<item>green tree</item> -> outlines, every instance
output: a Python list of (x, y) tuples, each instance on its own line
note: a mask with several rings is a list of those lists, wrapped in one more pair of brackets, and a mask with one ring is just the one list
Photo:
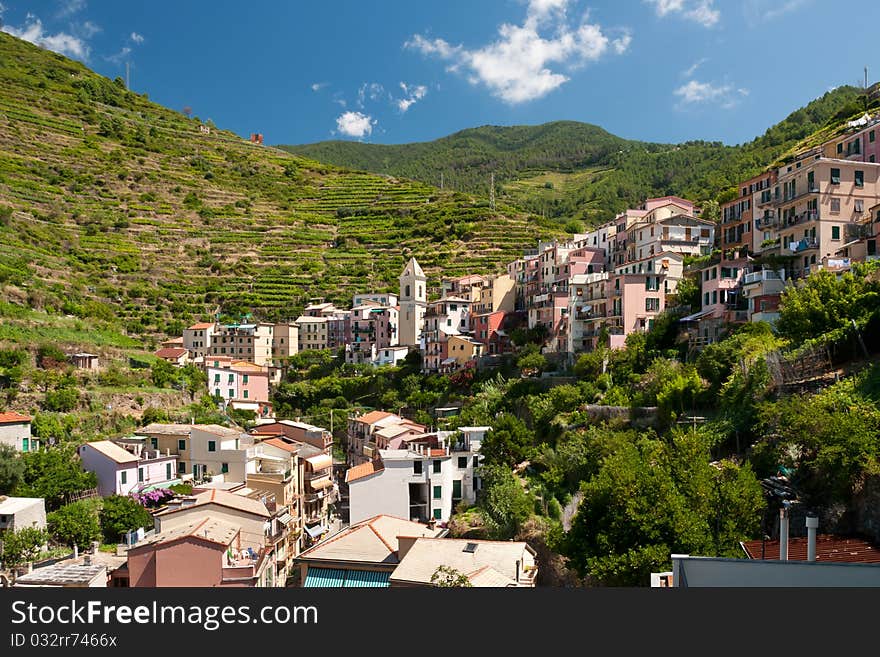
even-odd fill
[(72, 411), (76, 408), (79, 402), (79, 393), (77, 389), (72, 387), (64, 387), (46, 393), (43, 406), (46, 410), (65, 413)]
[(23, 479), (25, 466), (17, 451), (12, 446), (4, 444), (0, 444), (0, 494), (11, 494)]
[(466, 575), (454, 568), (446, 565), (440, 565), (434, 572), (431, 577), (431, 582), (434, 586), (447, 588), (456, 587), (472, 587), (472, 584)]
[(41, 548), (48, 542), (48, 535), (45, 530), (34, 527), (26, 527), (14, 531), (10, 530), (0, 534), (0, 541), (2, 541), (3, 549), (0, 558), (5, 568), (12, 569), (35, 559), (39, 555)]
[(481, 474), (483, 485), (478, 501), (478, 505), (482, 512), (491, 537), (501, 540), (512, 538), (532, 513), (534, 504), (524, 489), (520, 479), (507, 468), (499, 465), (489, 465), (482, 468)]
[(23, 479), (16, 491), (19, 496), (44, 498), (48, 510), (55, 509), (62, 505), (70, 494), (95, 487), (97, 483), (94, 473), (82, 471), (74, 445), (65, 445), (58, 447), (50, 448), (24, 454), (20, 456), (25, 466)]
[(161, 359), (157, 359), (151, 367), (151, 380), (156, 387), (163, 388), (170, 388), (180, 380), (180, 371), (170, 363)]
[(91, 505), (86, 501), (79, 501), (62, 507), (57, 510), (47, 514), (47, 526), (50, 534), (57, 542), (70, 546), (76, 545), (81, 549), (88, 548), (91, 543), (101, 539), (101, 529), (97, 515)]
[(105, 542), (109, 543), (120, 542), (126, 533), (142, 527), (149, 531), (153, 526), (153, 519), (149, 512), (140, 504), (130, 497), (126, 496), (113, 495), (104, 499), (99, 516), (101, 529)]
[(190, 396), (191, 400), (195, 400), (195, 397), (198, 392), (207, 390), (207, 376), (205, 372), (197, 366), (192, 364), (187, 364), (180, 372), (184, 382), (185, 387)]

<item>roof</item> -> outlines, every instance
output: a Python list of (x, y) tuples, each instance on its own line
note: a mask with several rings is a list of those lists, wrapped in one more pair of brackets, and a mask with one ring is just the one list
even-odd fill
[(384, 470), (384, 465), (381, 460), (376, 461), (370, 461), (351, 468), (346, 471), (345, 480), (347, 484), (367, 477), (382, 471)]
[(86, 443), (83, 447), (90, 447), (104, 456), (117, 463), (131, 463), (138, 462), (140, 459), (130, 452), (110, 441), (106, 440), (102, 440)]
[(489, 566), (485, 566), (467, 576), (473, 587), (499, 588), (516, 586), (516, 582), (502, 573)]
[[(489, 581), (498, 580), (498, 575), (512, 582), (516, 581), (517, 573), (517, 562), (523, 560), (524, 555), (529, 552), (534, 559), (535, 552), (527, 543), (510, 541), (486, 541), (469, 539), (431, 538), (418, 538), (392, 574), (391, 580), (430, 584), (431, 577), (439, 566), (444, 565), (455, 569), (469, 577), (478, 575), (487, 567), (496, 572)], [(484, 587), (489, 575), (482, 573)]]
[(145, 540), (139, 542), (130, 549), (137, 549), (151, 545), (166, 544), (189, 537), (217, 544), (225, 547), (229, 545), (239, 533), (241, 528), (235, 524), (205, 516), (199, 521), (178, 527), (156, 534)]
[(394, 424), (382, 428), (375, 432), (375, 435), (388, 439), (393, 438), (403, 433), (416, 430), (415, 428), (407, 424)]
[(384, 419), (396, 417), (394, 414), (382, 411), (372, 411), (362, 416), (354, 419), (355, 421), (370, 425), (374, 424)]
[(187, 354), (187, 350), (182, 348), (164, 348), (155, 352), (155, 355), (160, 358), (179, 358), (184, 355)]
[(5, 515), (13, 515), (18, 512), (34, 505), (44, 506), (44, 498), (38, 498), (0, 496), (0, 514)]
[(106, 573), (106, 566), (102, 565), (67, 564), (56, 564), (36, 569), (31, 572), (16, 578), (16, 585), (39, 585), (58, 586), (82, 584), (88, 584), (98, 576)]
[(392, 564), (398, 563), (398, 536), (438, 536), (446, 530), (432, 529), (426, 525), (387, 515), (378, 515), (341, 531), (302, 553), (299, 558), (305, 560), (328, 561), (342, 561), (359, 563)]
[(270, 438), (260, 442), (260, 444), (269, 445), (294, 454), (298, 452), (301, 446), (299, 443), (293, 443), (287, 442), (278, 438)]
[(188, 327), (188, 330), (203, 330), (216, 327), (214, 323), (198, 323)]
[(406, 266), (402, 275), (401, 274), (401, 278), (408, 276), (413, 276), (418, 277), (425, 278), (425, 275), (421, 267), (415, 258), (416, 257), (412, 257)]
[(30, 423), (33, 419), (29, 416), (14, 412), (0, 412), (0, 424), (19, 423)]
[(386, 571), (316, 568), (310, 567), (307, 572), (306, 580), (302, 587), (307, 588), (360, 588), (367, 587), (386, 588), (390, 586), (389, 581), (390, 573)]
[[(867, 540), (857, 537), (848, 537), (829, 534), (817, 535), (816, 544), (816, 560), (826, 562), (863, 563), (880, 563), (880, 549)], [(807, 538), (803, 537), (789, 538), (788, 559), (794, 561), (807, 561)], [(750, 559), (762, 560), (762, 540), (754, 540), (740, 543), (742, 547)], [(780, 556), (779, 540), (767, 541), (764, 545), (764, 560), (778, 560)]]
[(213, 504), (268, 518), (271, 514), (262, 502), (243, 496), (221, 490), (213, 489), (191, 497), (195, 502), (166, 510), (156, 515), (160, 517), (187, 510)]

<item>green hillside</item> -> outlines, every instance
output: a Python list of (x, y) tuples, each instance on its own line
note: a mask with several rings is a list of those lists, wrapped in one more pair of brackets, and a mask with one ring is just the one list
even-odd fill
[(344, 303), (353, 293), (370, 289), (395, 289), (405, 258), (415, 254), (435, 284), (440, 274), (496, 271), (540, 238), (555, 234), (534, 218), (502, 204), (493, 212), (486, 200), (412, 181), (344, 170), (247, 142), (235, 134), (210, 126), (210, 135), (200, 131), (201, 121), (160, 106), (75, 62), (0, 32), (0, 301), (89, 319), (122, 320), (129, 333), (160, 333), (220, 308), (227, 313), (252, 312), (259, 318), (293, 317), (312, 295)]
[(717, 142), (698, 141), (675, 145), (646, 143), (621, 139), (595, 126), (574, 122), (557, 122), (536, 126), (495, 127), (489, 126), (465, 130), (432, 142), (392, 146), (334, 141), (280, 148), (327, 163), (393, 175), (402, 175), (437, 185), (442, 173), (446, 186), (463, 191), (487, 193), (490, 172), (494, 172), (501, 196), (533, 212), (562, 222), (573, 219), (594, 223), (652, 196), (675, 194), (702, 201), (722, 196), (743, 178), (750, 177), (791, 150), (804, 139), (863, 110), (859, 88), (840, 87), (796, 111), (750, 143), (730, 147)]

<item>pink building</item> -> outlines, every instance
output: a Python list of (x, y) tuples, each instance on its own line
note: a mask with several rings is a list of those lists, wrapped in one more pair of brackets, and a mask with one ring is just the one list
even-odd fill
[(273, 585), (271, 563), (265, 550), (245, 549), (242, 545), (240, 525), (206, 516), (199, 520), (155, 535), (131, 547), (127, 553), (130, 587), (248, 587)]
[(80, 446), (78, 451), (83, 469), (95, 473), (98, 481), (98, 491), (101, 496), (118, 495), (127, 495), (153, 488), (164, 487), (177, 482), (177, 456), (167, 451), (163, 453), (157, 450), (145, 448), (143, 439), (125, 439), (122, 445), (106, 440), (91, 442)]
[(220, 363), (220, 367), (215, 367), (213, 361), (209, 361), (209, 365), (206, 369), (208, 390), (214, 395), (227, 401), (260, 402), (269, 403), (269, 374), (267, 368), (243, 361), (233, 361), (228, 364)]

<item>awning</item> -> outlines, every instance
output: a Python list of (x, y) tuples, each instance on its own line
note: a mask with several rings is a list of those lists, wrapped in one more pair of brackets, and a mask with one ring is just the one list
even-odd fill
[(332, 457), (323, 453), (304, 459), (304, 460), (310, 464), (313, 470), (321, 470), (332, 466)]
[(707, 315), (711, 314), (714, 311), (710, 310), (706, 310), (682, 318), (678, 321), (683, 322), (694, 321)]
[(171, 485), (175, 485), (183, 483), (181, 479), (177, 478), (172, 480), (164, 481), (160, 483), (148, 485), (138, 491), (138, 492), (142, 493), (150, 491), (157, 489), (161, 489), (170, 487)]
[(441, 361), (442, 366), (443, 365), (453, 364), (457, 362), (458, 361), (454, 358), (448, 358)]
[(320, 490), (334, 485), (328, 474), (327, 478), (322, 478), (314, 480), (310, 482), (313, 489)]
[(317, 538), (327, 531), (327, 528), (320, 524), (311, 527), (305, 526), (305, 531), (313, 538)]
[(277, 520), (282, 524), (286, 525), (290, 523), (293, 519), (293, 516), (289, 513), (285, 513), (279, 516), (278, 516)]
[(309, 566), (304, 587), (313, 588), (350, 588), (373, 587), (385, 588), (390, 586), (390, 572), (350, 570), (346, 569), (314, 568)]

